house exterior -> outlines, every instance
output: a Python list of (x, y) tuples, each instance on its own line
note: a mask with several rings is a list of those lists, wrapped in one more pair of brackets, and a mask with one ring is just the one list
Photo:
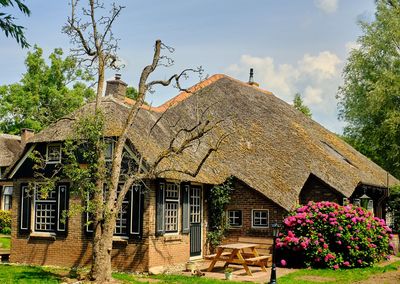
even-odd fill
[(5, 175), (6, 170), (18, 156), (22, 149), (21, 140), (20, 136), (5, 134), (0, 134), (0, 210), (10, 210), (12, 207), (13, 182), (7, 179), (6, 174)]
[[(141, 157), (150, 162), (167, 146), (175, 134), (170, 125), (190, 126), (195, 124), (203, 110), (207, 110), (207, 119), (223, 121), (223, 131), (229, 133), (218, 151), (209, 157), (196, 177), (190, 177), (179, 172), (197, 167), (208, 148), (202, 144), (163, 164), (165, 168), (172, 165), (178, 171), (165, 173), (154, 179), (133, 186), (118, 217), (113, 241), (112, 264), (118, 270), (142, 271), (182, 264), (192, 258), (200, 258), (207, 253), (206, 235), (208, 230), (208, 216), (207, 195), (213, 185), (220, 184), (233, 175), (233, 190), (227, 210), (227, 216), (230, 224), (229, 237), (248, 236), (266, 237), (271, 235), (271, 223), (281, 223), (286, 213), (302, 203), (325, 200), (341, 203), (346, 202), (361, 203), (363, 195), (369, 196), (367, 207), (379, 217), (384, 217), (385, 205), (389, 186), (399, 181), (333, 134), (269, 92), (223, 75), (215, 75), (157, 108), (145, 106), (141, 109), (130, 132), (125, 150), (133, 159)], [(89, 217), (84, 214), (73, 215), (61, 223), (60, 216), (74, 204), (85, 204), (70, 192), (70, 181), (61, 179), (47, 199), (42, 199), (35, 193), (40, 187), (40, 180), (35, 178), (29, 154), (36, 150), (45, 157), (49, 169), (61, 163), (63, 142), (73, 135), (72, 121), (94, 106), (89, 103), (71, 115), (60, 120), (28, 140), (20, 156), (7, 170), (7, 178), (13, 182), (13, 218), (11, 262), (46, 265), (77, 266), (89, 265), (91, 260), (91, 228), (86, 224)], [(111, 139), (117, 139), (126, 119), (132, 101), (124, 96), (126, 85), (118, 78), (109, 82), (101, 106), (106, 118), (105, 135)], [(205, 138), (206, 142), (211, 143), (219, 138), (220, 133), (214, 131)], [(148, 131), (152, 124), (155, 131)]]

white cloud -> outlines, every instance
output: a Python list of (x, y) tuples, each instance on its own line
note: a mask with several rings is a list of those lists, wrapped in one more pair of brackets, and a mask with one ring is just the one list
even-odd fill
[(356, 50), (360, 48), (360, 44), (356, 42), (347, 42), (345, 45), (347, 53), (350, 53), (353, 49), (357, 49)]
[(317, 56), (308, 55), (310, 54), (305, 54), (302, 60), (300, 60), (299, 64), (302, 71), (315, 75), (321, 79), (328, 79), (333, 77), (337, 75), (337, 67), (341, 62), (338, 56), (328, 51), (320, 52)]
[(228, 75), (247, 81), (249, 69), (254, 68), (255, 73), (254, 77), (261, 87), (273, 92), (275, 95), (289, 103), (292, 103), (295, 93), (299, 92), (302, 96), (306, 105), (310, 107), (314, 119), (320, 122), (333, 131), (340, 132), (343, 124), (337, 121), (337, 102), (335, 97), (338, 87), (341, 83), (341, 70), (343, 63), (337, 55), (329, 51), (323, 51), (317, 54), (304, 54), (299, 60), (295, 60), (294, 63), (278, 63), (271, 57), (257, 57), (249, 55), (242, 55), (238, 63), (230, 65), (225, 71)]
[(336, 11), (338, 6), (338, 0), (314, 0), (315, 5), (320, 9), (326, 13), (332, 13)]
[(312, 86), (307, 86), (304, 91), (304, 104), (307, 105), (316, 105), (322, 103), (323, 100), (322, 95), (323, 92), (322, 89), (318, 88), (310, 87)]

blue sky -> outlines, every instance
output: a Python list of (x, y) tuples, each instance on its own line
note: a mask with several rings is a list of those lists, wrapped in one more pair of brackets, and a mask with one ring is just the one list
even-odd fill
[[(335, 98), (338, 87), (341, 83), (341, 73), (350, 49), (357, 47), (356, 41), (361, 32), (357, 20), (372, 20), (375, 8), (373, 0), (220, 0), (172, 0), (168, 1), (156, 0), (138, 1), (122, 0), (117, 2), (126, 7), (115, 25), (114, 32), (121, 39), (119, 54), (126, 67), (121, 71), (123, 80), (136, 87), (141, 69), (151, 61), (154, 40), (159, 39), (176, 49), (173, 55), (176, 64), (171, 68), (159, 70), (152, 78), (163, 79), (183, 68), (202, 66), (207, 74), (223, 73), (244, 81), (248, 80), (249, 67), (255, 68), (255, 80), (260, 83), (260, 87), (271, 91), (277, 96), (290, 103), (295, 93), (300, 91), (305, 102), (311, 109), (315, 120), (330, 130), (338, 133), (342, 132), (343, 122), (337, 120), (337, 102)], [(37, 44), (44, 49), (47, 56), (55, 47), (62, 47), (67, 53), (71, 46), (66, 35), (61, 33), (61, 29), (70, 11), (67, 0), (37, 0), (26, 2), (33, 12), (30, 18), (17, 13), (18, 23), (27, 27), (26, 32), (27, 39), (32, 45)], [(0, 34), (0, 52), (1, 56), (0, 85), (17, 82), (25, 71), (24, 62), (26, 50), (22, 50), (14, 41)], [(178, 92), (172, 88), (164, 88), (149, 96), (148, 100), (156, 107)], [(107, 72), (107, 78), (113, 77), (113, 72)], [(105, 1), (108, 6), (112, 1)], [(194, 79), (187, 84), (195, 83)]]

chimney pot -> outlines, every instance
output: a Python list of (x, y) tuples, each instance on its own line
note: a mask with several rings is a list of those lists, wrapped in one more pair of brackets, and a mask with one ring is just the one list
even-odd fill
[(121, 78), (121, 74), (117, 73), (115, 75), (115, 80), (120, 80)]
[(254, 81), (254, 72), (253, 68), (250, 68), (250, 72), (248, 84), (252, 86), (260, 87), (259, 86), (259, 84), (258, 83)]

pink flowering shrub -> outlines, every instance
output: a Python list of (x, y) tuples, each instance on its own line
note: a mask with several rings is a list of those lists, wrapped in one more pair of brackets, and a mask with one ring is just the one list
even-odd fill
[(374, 217), (371, 212), (366, 211), (362, 208), (351, 205), (341, 206), (332, 202), (309, 202), (308, 204), (297, 209), (288, 216), (284, 221), (284, 227), (276, 241), (276, 247), (281, 258), (289, 265), (296, 265), (295, 260), (300, 261), (307, 267), (327, 267), (335, 269), (344, 268), (363, 267), (370, 266), (375, 263), (390, 255), (391, 251), (390, 241), (392, 237), (390, 228), (386, 225), (384, 220)]

